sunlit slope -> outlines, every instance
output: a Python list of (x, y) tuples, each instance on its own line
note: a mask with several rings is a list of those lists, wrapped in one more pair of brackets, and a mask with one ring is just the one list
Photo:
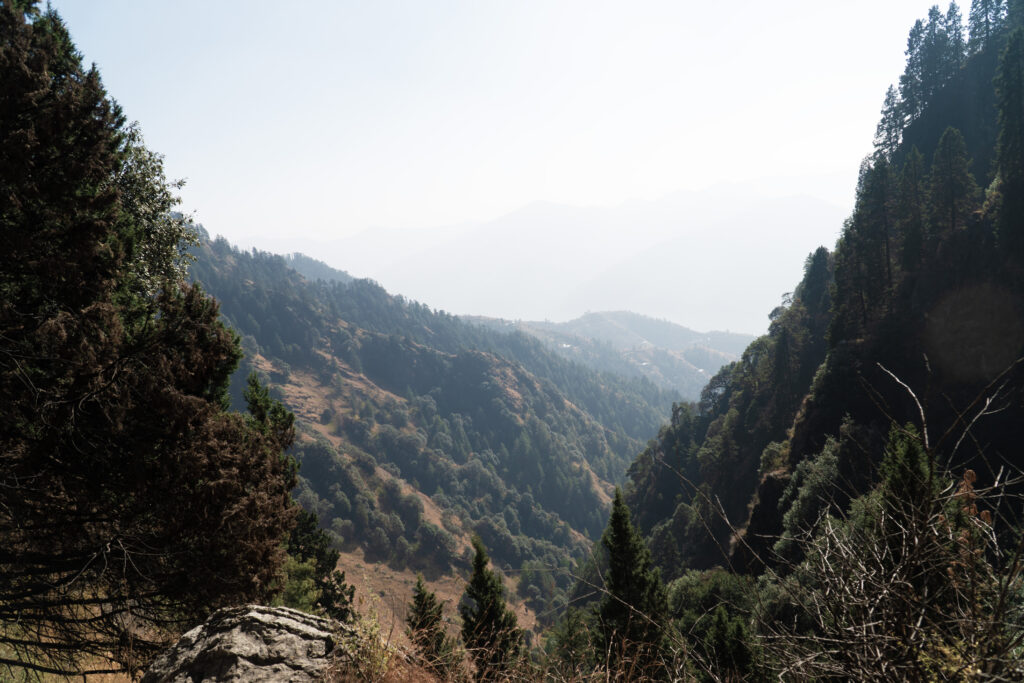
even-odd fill
[[(623, 478), (628, 464), (669, 411), (673, 397), (646, 380), (598, 372), (554, 355), (528, 335), (496, 333), (389, 294), (372, 282), (309, 282), (276, 255), (237, 251), (221, 240), (203, 242), (193, 276), (221, 301), (222, 313), (242, 336), (247, 355), (235, 383), (253, 368), (265, 375), (276, 392), (297, 415), (302, 435), (295, 450), (302, 465), (299, 498), (346, 549), (361, 549), (369, 560), (441, 574), (463, 563), (468, 535), (478, 533), (499, 565), (517, 570), (524, 566), (568, 567), (571, 559), (586, 552), (605, 524), (610, 486)], [(532, 594), (536, 607), (543, 608), (571, 578), (548, 572)]]

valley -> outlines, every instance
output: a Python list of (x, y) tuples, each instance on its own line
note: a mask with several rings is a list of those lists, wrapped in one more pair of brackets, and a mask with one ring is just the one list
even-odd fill
[[(478, 218), (431, 229), (341, 230), (311, 256), (295, 249), (314, 242), (299, 219), (274, 224), (282, 254), (236, 244), (182, 211), (181, 189), (82, 54), (53, 4), (0, 2), (0, 396), (0, 678), (7, 680), (154, 680), (166, 655), (184, 650), (189, 680), (235, 680), (235, 664), (317, 680), (514, 681), (1003, 681), (1024, 679), (1024, 461), (1019, 450), (1024, 422), (1024, 1), (987, 0), (930, 8), (908, 31), (904, 65), (886, 93), (870, 151), (856, 171), (849, 215), (797, 186), (766, 194), (746, 180), (594, 206), (538, 200), (479, 220), (483, 197), (463, 195)], [(389, 137), (402, 172), (387, 176), (354, 146), (300, 170), (261, 165), (263, 158), (309, 142), (322, 131), (294, 125), (291, 139), (244, 145), (254, 173), (274, 172), (296, 196), (328, 203), (339, 226), (371, 178), (395, 194), (377, 208), (399, 215), (418, 158)], [(364, 97), (409, 90), (413, 68), (399, 58), (349, 90), (342, 112), (370, 117), (357, 125), (340, 115), (335, 134), (391, 127), (425, 105), (359, 110)], [(187, 636), (234, 622), (262, 642), (222, 667)], [(440, 117), (419, 152), (436, 143), (427, 188), (441, 191), (447, 163), (476, 145), (444, 138)], [(759, 153), (689, 122), (678, 139), (714, 138), (738, 175)], [(496, 23), (481, 44), (524, 30), (550, 52), (565, 41), (540, 39), (531, 15), (516, 25)], [(301, 665), (260, 649), (309, 630)], [(599, 83), (630, 55), (598, 41)], [(521, 174), (561, 183), (569, 168), (551, 160)], [(659, 24), (621, 7), (636, 36), (656, 35)], [(246, 187), (250, 212), (274, 205), (275, 197)], [(716, 169), (715, 158), (681, 155), (672, 163)], [(725, 77), (738, 90), (777, 89), (774, 84)], [(326, 93), (352, 74), (331, 61)], [(739, 128), (776, 114), (742, 107)], [(363, 23), (349, 8), (319, 7), (323, 15)], [(656, 107), (630, 124), (633, 136), (655, 123)], [(818, 93), (804, 93), (789, 109), (803, 117)], [(327, 171), (364, 163), (347, 185)], [(491, 125), (458, 106), (460, 126)], [(673, 71), (663, 97), (692, 82)], [(529, 41), (511, 52), (525, 60), (538, 57)], [(282, 117), (301, 87), (277, 98)], [(550, 111), (524, 106), (530, 115), (556, 125)], [(568, 140), (591, 134), (576, 116)], [(474, 102), (483, 80), (453, 99)], [(451, 20), (467, 20), (468, 8), (455, 3)], [(616, 117), (641, 102), (624, 96)], [(476, 6), (483, 16), (517, 9)]]

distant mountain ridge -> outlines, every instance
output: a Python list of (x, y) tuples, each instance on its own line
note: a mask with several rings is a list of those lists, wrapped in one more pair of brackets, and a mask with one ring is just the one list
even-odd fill
[(782, 294), (792, 288), (792, 273), (799, 270), (806, 255), (822, 244), (833, 244), (848, 209), (805, 196), (767, 198), (757, 195), (757, 188), (747, 185), (681, 193), (650, 201), (631, 201), (615, 207), (575, 207), (540, 201), (484, 223), (432, 228), (371, 230), (315, 246), (317, 256), (362, 277), (370, 277), (389, 289), (459, 315), (485, 315), (513, 320), (566, 320), (588, 310), (629, 310), (652, 317), (683, 321), (698, 328), (761, 333), (768, 325), (764, 312), (776, 308)]
[(571, 321), (559, 323), (549, 322), (510, 321), (467, 315), (463, 318), (498, 330), (516, 330), (538, 338), (560, 355), (602, 371), (646, 377), (659, 386), (678, 393), (684, 400), (695, 401), (706, 383), (723, 365), (735, 361), (754, 337), (750, 335), (721, 331), (699, 332), (666, 320), (661, 320), (627, 311), (589, 312)]
[(312, 281), (321, 280), (329, 282), (347, 283), (352, 282), (355, 278), (346, 272), (332, 267), (321, 261), (298, 252), (294, 252), (284, 257), (288, 265), (304, 277)]

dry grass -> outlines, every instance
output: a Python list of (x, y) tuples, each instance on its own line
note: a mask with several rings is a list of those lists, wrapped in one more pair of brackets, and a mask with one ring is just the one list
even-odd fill
[[(412, 569), (396, 570), (386, 565), (367, 561), (362, 550), (340, 553), (338, 569), (345, 572), (347, 581), (356, 587), (356, 598), (371, 606), (378, 617), (382, 631), (389, 636), (391, 642), (410, 645), (404, 633), (407, 604), (411, 599), (416, 580), (416, 574)], [(457, 635), (458, 627), (454, 621), (457, 605), (465, 589), (466, 579), (454, 574), (448, 574), (427, 581), (428, 587), (445, 606), (445, 615), (450, 618), (449, 631), (452, 635)], [(538, 633), (539, 626), (536, 613), (527, 607), (524, 601), (518, 599), (510, 589), (510, 607), (515, 613), (520, 627)], [(505, 578), (505, 587), (512, 587), (515, 583)]]

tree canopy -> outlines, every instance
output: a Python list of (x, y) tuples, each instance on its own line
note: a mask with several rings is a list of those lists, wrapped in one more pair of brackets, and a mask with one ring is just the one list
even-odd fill
[(160, 157), (145, 149), (139, 134), (105, 92), (96, 68), (85, 69), (58, 15), (29, 3), (0, 3), (0, 284), (0, 544), (0, 666), (67, 675), (91, 669), (137, 671), (168, 638), (218, 606), (267, 598), (278, 586), (284, 539), (294, 521), (289, 495), (295, 471), (283, 454), (292, 432), (265, 430), (224, 408), (228, 379), (241, 357), (236, 335), (218, 320), (218, 305), (197, 287), (181, 281), (189, 232), (173, 213), (174, 187), (165, 181)]

